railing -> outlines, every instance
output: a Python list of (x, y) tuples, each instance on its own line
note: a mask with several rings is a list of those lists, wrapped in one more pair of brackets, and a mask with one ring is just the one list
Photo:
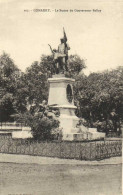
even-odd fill
[(1, 135), (0, 138), (0, 152), (2, 153), (21, 154), (43, 156), (50, 157), (67, 158), (83, 160), (101, 160), (103, 159), (122, 155), (122, 142), (120, 141), (105, 141), (85, 142), (45, 142), (31, 140), (13, 139), (8, 135)]

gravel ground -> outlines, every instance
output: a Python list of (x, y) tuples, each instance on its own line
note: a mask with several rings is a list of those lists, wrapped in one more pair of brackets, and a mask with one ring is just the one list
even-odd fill
[(0, 175), (1, 173), (0, 180), (1, 185), (0, 188), (0, 194), (3, 195), (121, 195), (121, 171), (122, 169), (121, 164), (113, 165), (89, 165), (77, 164), (79, 165), (71, 164), (38, 164), (6, 163), (0, 163)]

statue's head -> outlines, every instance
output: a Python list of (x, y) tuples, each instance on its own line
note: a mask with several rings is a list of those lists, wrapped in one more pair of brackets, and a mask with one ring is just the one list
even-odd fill
[(61, 40), (61, 43), (64, 43), (64, 38), (59, 39)]

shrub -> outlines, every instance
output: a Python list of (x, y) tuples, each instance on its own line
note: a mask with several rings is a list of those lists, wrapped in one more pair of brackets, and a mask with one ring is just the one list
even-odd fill
[(29, 110), (23, 114), (19, 114), (15, 116), (17, 122), (22, 122), (24, 125), (32, 127), (31, 128), (31, 129), (33, 136), (35, 140), (50, 140), (53, 138), (53, 134), (58, 134), (59, 130), (59, 122), (58, 118), (59, 114), (58, 110), (55, 110), (47, 105), (45, 100), (44, 102), (43, 100), (42, 104), (35, 104), (31, 105)]

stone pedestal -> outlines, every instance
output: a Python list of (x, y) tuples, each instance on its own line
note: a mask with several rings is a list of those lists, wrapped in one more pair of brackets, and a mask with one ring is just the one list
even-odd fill
[(75, 114), (75, 112), (76, 106), (74, 106), (73, 89), (73, 84), (75, 81), (74, 79), (68, 78), (67, 78), (63, 75), (56, 75), (52, 77), (54, 78), (49, 78), (48, 81), (50, 84), (49, 92), (49, 96), (48, 103), (49, 105), (59, 109), (60, 113), (60, 118), (59, 116), (60, 123), (60, 127), (62, 127), (63, 131), (63, 139), (67, 139), (68, 136), (68, 141), (70, 139), (69, 137), (71, 137), (66, 135), (70, 134), (75, 131), (74, 130), (79, 120), (79, 119)]
[(60, 75), (54, 75), (53, 78), (49, 78), (48, 81), (50, 83), (49, 94), (48, 104), (51, 105), (56, 104), (61, 106), (65, 105), (63, 106), (74, 106), (74, 110), (76, 107), (74, 105), (74, 100), (68, 101), (67, 96), (67, 86), (70, 86), (73, 94), (73, 84), (75, 81), (75, 80), (70, 78), (66, 78), (63, 74), (58, 74)]
[(73, 84), (75, 81), (75, 80), (70, 78), (66, 78), (63, 74), (55, 75), (54, 74), (53, 78), (49, 78), (48, 81), (50, 85), (49, 90), (49, 95), (48, 104), (53, 107), (58, 108), (60, 112), (60, 118), (59, 116), (60, 123), (60, 127), (62, 127), (63, 136), (63, 140), (70, 140), (68, 141), (76, 140), (80, 140), (93, 139), (93, 133), (90, 133), (88, 128), (81, 126), (81, 129), (76, 127), (77, 123), (78, 123), (79, 119), (75, 114), (75, 112), (76, 106), (74, 105), (73, 88)]

